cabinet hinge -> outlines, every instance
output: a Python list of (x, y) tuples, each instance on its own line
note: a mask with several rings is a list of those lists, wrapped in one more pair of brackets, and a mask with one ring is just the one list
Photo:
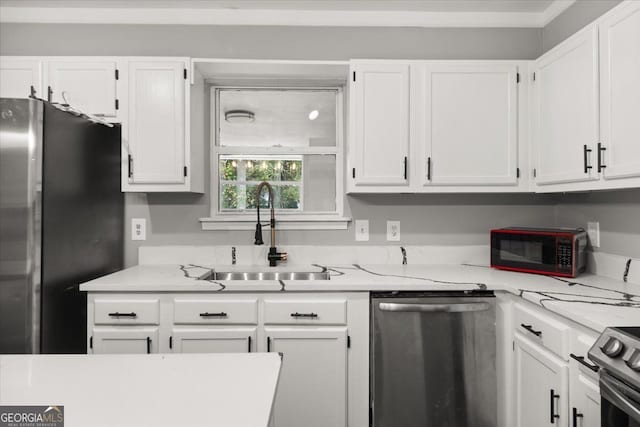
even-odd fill
[(186, 81), (187, 78), (187, 70), (185, 67), (183, 70), (183, 76)]
[(173, 340), (171, 335), (169, 338), (169, 348), (172, 349), (173, 347)]
[(355, 168), (352, 168), (352, 178), (355, 178), (356, 173)]
[(117, 69), (115, 69), (115, 80), (119, 80), (119, 70)]
[(519, 178), (520, 178), (520, 168), (517, 168), (516, 171), (516, 177)]
[(128, 177), (131, 178), (132, 178), (133, 174), (133, 159), (131, 155), (129, 153), (128, 158)]
[(516, 73), (516, 82), (519, 83), (520, 83), (520, 73)]
[(356, 80), (356, 73), (357, 72), (353, 71), (353, 75), (352, 79), (353, 77), (353, 82), (357, 81)]
[(533, 170), (533, 177), (535, 178), (537, 175), (537, 171), (535, 167)]
[(93, 349), (93, 336), (91, 336), (89, 340), (89, 348), (92, 349)]
[(118, 110), (119, 108), (119, 101), (117, 98), (115, 101), (115, 109)]
[(186, 176), (187, 178), (187, 173), (188, 171), (187, 166), (184, 166), (183, 173), (185, 178)]
[(351, 346), (351, 338), (348, 334), (347, 339), (347, 348), (350, 348)]

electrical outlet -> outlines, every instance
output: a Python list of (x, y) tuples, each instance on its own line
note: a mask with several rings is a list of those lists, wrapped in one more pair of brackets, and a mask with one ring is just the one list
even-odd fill
[(387, 241), (400, 241), (400, 221), (387, 221)]
[(597, 222), (588, 222), (587, 227), (587, 231), (589, 239), (590, 242), (592, 247), (596, 248), (600, 247), (600, 239), (599, 222), (595, 221)]
[(355, 241), (369, 241), (369, 220), (355, 220)]
[(146, 218), (131, 218), (131, 240), (146, 240)]

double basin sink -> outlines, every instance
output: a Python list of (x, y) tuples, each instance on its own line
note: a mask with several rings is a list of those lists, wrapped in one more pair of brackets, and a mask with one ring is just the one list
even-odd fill
[(274, 271), (260, 272), (220, 271), (210, 271), (199, 278), (202, 280), (214, 280), (218, 281), (235, 280), (243, 281), (252, 280), (258, 280), (264, 281), (266, 280), (275, 281), (284, 280), (282, 281), (303, 280), (330, 280), (329, 272), (325, 271), (321, 272), (282, 272)]

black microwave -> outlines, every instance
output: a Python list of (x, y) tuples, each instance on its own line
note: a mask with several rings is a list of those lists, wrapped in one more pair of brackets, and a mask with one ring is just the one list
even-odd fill
[(586, 270), (586, 257), (587, 235), (585, 229), (555, 228), (537, 228), (511, 227), (491, 230), (491, 266), (498, 269), (522, 272), (542, 274), (565, 277), (575, 277)]

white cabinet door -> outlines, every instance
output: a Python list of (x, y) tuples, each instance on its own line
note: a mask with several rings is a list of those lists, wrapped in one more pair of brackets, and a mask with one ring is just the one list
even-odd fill
[(29, 59), (5, 57), (0, 57), (0, 97), (9, 98), (29, 98), (31, 87), (35, 90), (37, 97), (46, 98), (46, 94), (42, 94), (42, 61), (35, 59)]
[(185, 150), (186, 138), (185, 134), (186, 94), (188, 82), (185, 76), (186, 63), (182, 61), (130, 61), (128, 68), (128, 136), (127, 140), (129, 149), (129, 184), (170, 184), (163, 187), (169, 192), (171, 185), (184, 184), (186, 175)]
[(354, 148), (350, 150), (352, 171), (350, 171), (356, 186), (390, 185), (395, 186), (403, 186), (408, 184), (409, 129), (410, 125), (409, 114), (409, 64), (397, 63), (357, 63), (352, 66), (352, 75), (355, 79), (352, 86), (351, 121)]
[(545, 426), (568, 427), (568, 364), (543, 348), (516, 332), (515, 337), (515, 361), (516, 427), (541, 427)]
[(283, 361), (273, 415), (273, 426), (278, 427), (338, 427), (347, 425), (347, 329), (343, 327), (336, 328), (322, 327), (317, 328), (297, 327), (287, 328), (265, 327), (264, 331), (267, 342), (267, 351), (283, 353)]
[(595, 25), (580, 32), (546, 54), (535, 62), (534, 73), (534, 134), (535, 154), (537, 158), (536, 171), (536, 181), (538, 185), (584, 181), (599, 179), (595, 164), (597, 144), (599, 140), (598, 51), (598, 31)]
[(607, 166), (603, 171), (604, 179), (614, 179), (640, 176), (640, 6), (640, 2), (630, 1), (610, 13), (600, 24), (600, 57), (601, 123), (602, 146), (606, 151), (600, 153), (602, 164)]
[(117, 66), (116, 60), (84, 60), (80, 57), (72, 60), (52, 60), (48, 61), (46, 78), (48, 87), (51, 91), (51, 98), (53, 102), (62, 103), (67, 103), (81, 111), (100, 116), (109, 117), (116, 117), (118, 105), (116, 90), (117, 82), (116, 70)]
[(423, 119), (425, 127), (423, 158), (419, 163), (422, 167), (421, 178), (423, 185), (516, 185), (518, 161), (517, 151), (518, 111), (517, 83), (518, 71), (517, 66), (510, 64), (487, 64), (426, 63), (424, 75), (424, 86), (425, 90)]
[(158, 351), (158, 327), (123, 327), (119, 328), (115, 327), (95, 327), (90, 340), (90, 350), (92, 349), (94, 354), (135, 354), (154, 353)]
[(577, 372), (571, 383), (570, 411), (571, 427), (601, 427), (601, 415), (600, 406), (601, 398), (597, 381), (580, 372)]
[(256, 327), (251, 328), (222, 328), (218, 329), (208, 328), (174, 328), (172, 333), (170, 346), (174, 352), (181, 353), (242, 353), (255, 351), (256, 347)]

